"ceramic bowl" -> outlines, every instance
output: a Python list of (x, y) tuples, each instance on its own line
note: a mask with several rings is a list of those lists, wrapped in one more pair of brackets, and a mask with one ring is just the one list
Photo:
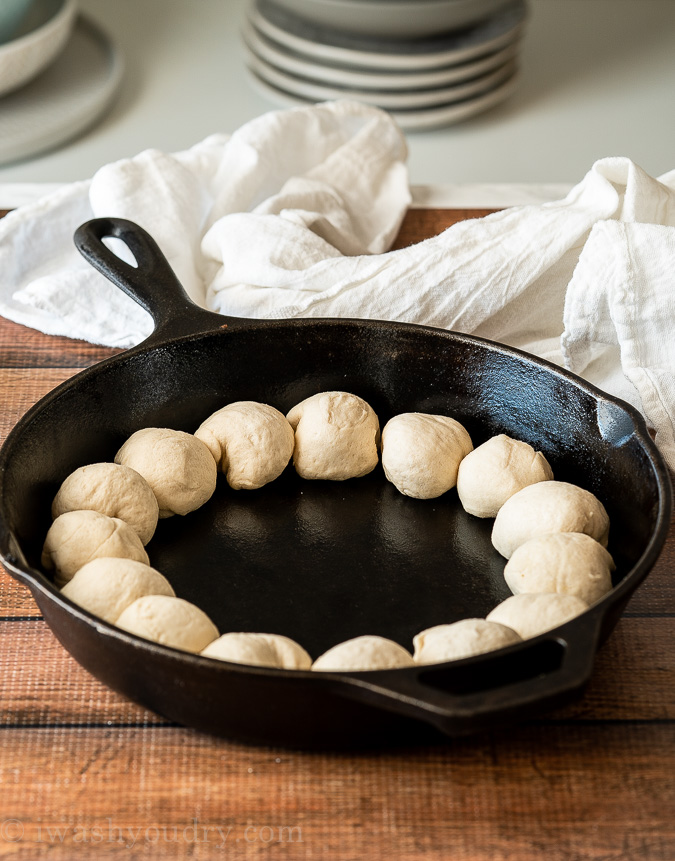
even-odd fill
[(13, 38), (34, 0), (1, 0), (0, 5), (0, 44), (2, 44), (12, 38)]
[(34, 0), (26, 19), (22, 24), (16, 37), (5, 43), (0, 45), (0, 96), (17, 89), (35, 77), (55, 59), (64, 47), (74, 24), (77, 10), (77, 0)]

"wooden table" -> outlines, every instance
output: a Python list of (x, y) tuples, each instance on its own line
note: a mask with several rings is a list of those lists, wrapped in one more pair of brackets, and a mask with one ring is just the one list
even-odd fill
[[(585, 697), (578, 703), (524, 725), (437, 746), (355, 754), (307, 753), (244, 746), (207, 737), (170, 724), (110, 691), (81, 669), (54, 639), (25, 588), (0, 573), (0, 857), (69, 859), (80, 857), (142, 859), (265, 857), (303, 859), (420, 859), (545, 861), (675, 859), (675, 532), (672, 528), (664, 553), (597, 658), (596, 669)], [(50, 337), (0, 319), (0, 364), (1, 430), (3, 437), (30, 405), (64, 379), (114, 351), (56, 337)], [(433, 234), (457, 220), (483, 212), (410, 211), (397, 242), (401, 246)]]

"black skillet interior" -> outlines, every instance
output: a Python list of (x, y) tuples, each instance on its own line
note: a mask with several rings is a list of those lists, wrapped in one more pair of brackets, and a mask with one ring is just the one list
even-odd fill
[[(177, 293), (174, 277), (145, 245), (133, 248), (138, 236), (123, 222), (108, 220), (80, 231), (79, 245), (92, 260), (152, 311), (158, 324), (155, 334), (142, 346), (84, 372), (46, 398), (19, 423), (0, 456), (2, 523), (13, 536), (15, 569), (39, 568), (41, 544), (49, 524), (50, 502), (61, 481), (79, 465), (111, 459), (124, 440), (140, 426), (165, 426), (192, 432), (213, 411), (231, 401), (256, 399), (286, 411), (308, 395), (327, 390), (349, 390), (368, 400), (384, 423), (397, 412), (416, 411), (452, 415), (468, 428), (475, 446), (499, 431), (530, 442), (550, 459), (556, 477), (590, 489), (606, 504), (611, 521), (610, 549), (617, 564), (614, 592), (592, 612), (580, 685), (591, 671), (596, 634), (607, 635), (630, 593), (647, 573), (666, 535), (669, 505), (668, 475), (637, 413), (550, 366), (504, 347), (446, 331), (377, 321), (242, 321), (199, 312)], [(379, 468), (364, 478), (345, 482), (301, 481), (290, 466), (278, 480), (257, 491), (232, 491), (221, 476), (213, 499), (191, 515), (163, 520), (148, 547), (151, 563), (169, 578), (177, 594), (204, 608), (221, 630), (254, 630), (288, 634), (315, 656), (338, 642), (362, 634), (379, 634), (411, 648), (412, 636), (426, 627), (471, 616), (483, 617), (510, 593), (503, 580), (504, 561), (490, 544), (491, 522), (465, 514), (454, 490), (435, 500), (416, 500), (400, 495)], [(100, 244), (100, 236), (124, 232), (140, 263), (138, 271), (121, 263)], [(534, 659), (529, 700), (537, 702), (538, 659)], [(183, 715), (153, 699), (150, 706), (190, 723)], [(51, 589), (42, 585), (39, 600), (50, 600)], [(481, 659), (473, 660), (471, 674), (480, 673)], [(130, 694), (143, 701), (137, 683)], [(192, 656), (180, 656), (188, 670)], [(452, 720), (443, 729), (453, 732)]]

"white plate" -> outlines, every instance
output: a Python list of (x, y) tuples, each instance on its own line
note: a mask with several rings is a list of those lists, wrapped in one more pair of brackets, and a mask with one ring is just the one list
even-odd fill
[(27, 158), (52, 148), (80, 133), (98, 119), (111, 100), (122, 77), (123, 61), (105, 35), (92, 23), (80, 16), (63, 51), (49, 67), (24, 87), (0, 99), (0, 164)]
[(24, 85), (38, 74), (54, 60), (62, 50), (72, 29), (76, 13), (76, 0), (36, 0), (15, 38), (0, 45), (0, 96), (15, 90)]
[(347, 35), (338, 31), (309, 24), (264, 0), (258, 0), (249, 7), (249, 19), (253, 26), (271, 40), (303, 56), (331, 64), (368, 69), (380, 69), (400, 71), (420, 71), (464, 63), (497, 51), (516, 40), (521, 34), (527, 14), (526, 0), (515, 0), (488, 20), (472, 28), (433, 39), (382, 41)]
[(333, 87), (315, 83), (281, 72), (249, 52), (247, 59), (247, 65), (259, 78), (279, 89), (307, 100), (324, 101), (343, 98), (352, 99), (392, 111), (416, 110), (455, 103), (480, 95), (499, 86), (516, 72), (516, 60), (511, 60), (500, 68), (476, 79), (449, 87), (418, 91), (390, 93), (356, 90), (345, 87)]
[[(446, 106), (416, 111), (393, 111), (389, 112), (403, 130), (410, 131), (418, 131), (442, 127), (460, 122), (495, 107), (513, 94), (518, 82), (518, 73), (493, 90), (475, 98)], [(286, 107), (312, 104), (313, 100), (303, 99), (289, 94), (265, 82), (249, 70), (251, 80), (256, 89), (273, 103)]]
[(381, 0), (292, 0), (274, 0), (275, 4), (305, 20), (327, 28), (333, 28), (351, 33), (384, 39), (408, 39), (428, 37), (439, 33), (466, 28), (486, 19), (510, 1), (508, 0), (396, 0), (383, 6)]
[(514, 41), (501, 50), (474, 61), (427, 72), (381, 72), (357, 69), (350, 69), (322, 64), (319, 60), (306, 59), (281, 46), (276, 45), (252, 27), (247, 21), (242, 28), (242, 37), (247, 48), (260, 59), (280, 70), (315, 82), (366, 90), (401, 91), (427, 89), (434, 87), (448, 86), (475, 78), (502, 66), (518, 54), (520, 47), (519, 41)]

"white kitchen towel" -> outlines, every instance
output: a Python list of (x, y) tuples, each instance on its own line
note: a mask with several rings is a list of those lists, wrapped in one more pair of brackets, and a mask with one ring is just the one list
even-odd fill
[[(130, 346), (147, 337), (153, 327), (148, 314), (91, 268), (75, 250), (72, 237), (77, 226), (94, 216), (116, 216), (135, 220), (153, 234), (193, 301), (205, 307), (207, 288), (217, 265), (201, 253), (201, 239), (212, 226), (232, 214), (246, 212), (259, 218), (263, 231), (276, 224), (286, 227), (289, 259), (318, 244), (329, 255), (381, 254), (391, 245), (411, 200), (406, 166), (407, 150), (404, 136), (386, 113), (357, 103), (342, 101), (289, 111), (274, 111), (247, 124), (232, 135), (215, 134), (185, 152), (170, 155), (153, 149), (102, 168), (89, 180), (66, 186), (36, 202), (20, 207), (0, 221), (0, 315), (50, 334), (65, 335), (111, 346)], [(251, 233), (238, 242), (237, 254), (255, 258), (260, 252), (261, 238)]]
[(342, 316), (410, 321), (470, 332), (528, 350), (565, 366), (640, 408), (656, 431), (656, 440), (671, 467), (675, 469), (675, 338), (675, 170), (655, 180), (627, 158), (600, 159), (562, 201), (509, 208), (482, 219), (461, 222), (436, 237), (399, 251), (387, 252), (410, 200), (405, 167), (406, 145), (394, 123), (382, 112), (346, 101), (264, 114), (229, 137), (219, 134), (176, 156), (154, 151), (103, 168), (92, 178), (18, 210), (0, 222), (0, 314), (47, 331), (123, 347), (139, 341), (151, 331), (148, 316), (83, 262), (72, 248), (72, 233), (77, 224), (97, 214), (135, 219), (155, 236), (193, 300), (223, 314), (252, 317)]

